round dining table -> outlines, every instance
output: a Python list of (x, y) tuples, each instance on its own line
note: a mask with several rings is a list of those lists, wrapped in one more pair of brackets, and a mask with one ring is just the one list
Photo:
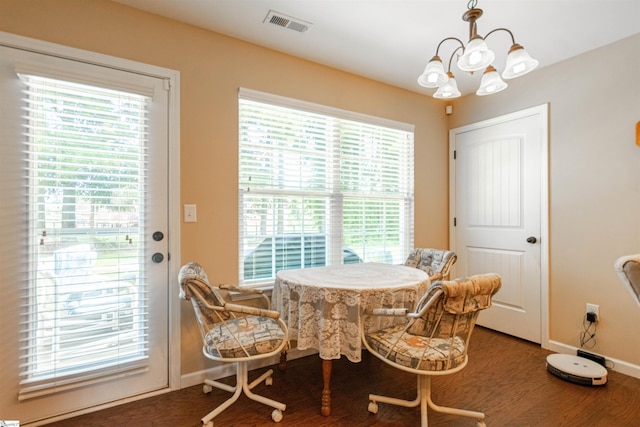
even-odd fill
[[(282, 270), (277, 273), (272, 296), (272, 307), (279, 312), (289, 331), (289, 338), (299, 350), (316, 349), (322, 361), (323, 383), (321, 413), (327, 417), (331, 411), (331, 394), (330, 389), (331, 361), (344, 355), (352, 362), (360, 362), (362, 347), (360, 332), (362, 312), (376, 308), (406, 308), (411, 310), (430, 285), (428, 274), (418, 268), (382, 263), (359, 263), (289, 270)], [(366, 325), (367, 328), (383, 328), (399, 320), (381, 316), (377, 324)]]

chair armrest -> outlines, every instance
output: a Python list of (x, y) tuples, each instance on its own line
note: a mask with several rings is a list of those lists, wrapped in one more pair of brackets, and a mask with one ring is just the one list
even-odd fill
[(230, 303), (225, 302), (223, 306), (213, 305), (206, 299), (198, 289), (192, 289), (192, 291), (199, 299), (201, 304), (211, 310), (223, 312), (227, 311), (264, 317), (268, 317), (276, 319), (280, 318), (279, 312), (271, 310), (248, 306)]
[(438, 289), (431, 293), (427, 292), (418, 303), (415, 312), (409, 313), (408, 312), (407, 317), (412, 318), (416, 318), (424, 316), (429, 309), (431, 308), (432, 304), (436, 303), (439, 299), (444, 290)]
[[(238, 294), (250, 295), (254, 295), (262, 299), (267, 310), (271, 310), (271, 302), (269, 298), (260, 289), (242, 288), (232, 285), (220, 284), (218, 287), (219, 289)], [(230, 298), (233, 300), (233, 297)]]
[(435, 281), (442, 280), (443, 278), (443, 274), (439, 272), (437, 272), (430, 276), (429, 277), (431, 283), (434, 283)]
[(219, 289), (227, 290), (233, 292), (251, 294), (263, 294), (263, 291), (258, 289), (244, 289), (236, 286), (223, 284), (219, 284)]
[(222, 309), (238, 313), (245, 314), (253, 315), (263, 317), (267, 317), (275, 319), (278, 319), (280, 316), (279, 312), (271, 310), (260, 309), (260, 308), (241, 305), (236, 304), (226, 303)]

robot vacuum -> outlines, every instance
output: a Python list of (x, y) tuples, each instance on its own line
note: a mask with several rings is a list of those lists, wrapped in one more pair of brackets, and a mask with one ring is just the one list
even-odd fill
[(547, 357), (547, 368), (549, 372), (558, 377), (567, 381), (583, 385), (595, 386), (607, 384), (607, 371), (605, 367), (589, 359), (577, 356), (565, 354), (552, 354)]

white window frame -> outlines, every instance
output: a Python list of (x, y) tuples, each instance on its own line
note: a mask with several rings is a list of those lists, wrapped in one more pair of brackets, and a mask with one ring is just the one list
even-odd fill
[[(244, 88), (240, 88), (238, 93), (239, 99), (259, 102), (314, 113), (345, 120), (411, 133), (411, 147), (413, 147), (413, 136), (415, 125), (340, 109)], [(406, 257), (413, 246), (414, 228), (413, 214), (414, 206), (414, 154), (412, 149), (405, 176), (403, 179), (407, 181), (407, 192), (402, 195), (404, 215), (400, 218), (401, 224), (402, 258)], [(273, 278), (248, 280), (244, 279), (244, 259), (245, 255), (244, 240), (244, 223), (245, 219), (244, 202), (244, 196), (251, 191), (239, 181), (239, 276), (241, 285), (268, 288), (273, 285)], [(339, 221), (331, 220), (331, 232), (329, 233), (327, 246), (337, 248), (342, 248), (342, 201), (345, 195), (340, 192), (340, 183), (339, 178), (334, 178), (333, 187), (330, 191), (331, 216), (341, 219)], [(327, 265), (342, 263), (342, 250), (332, 251), (327, 255), (332, 258), (326, 260)], [(260, 194), (277, 194), (296, 195), (295, 191), (288, 191), (261, 189)], [(242, 151), (242, 141), (239, 139), (239, 153)]]

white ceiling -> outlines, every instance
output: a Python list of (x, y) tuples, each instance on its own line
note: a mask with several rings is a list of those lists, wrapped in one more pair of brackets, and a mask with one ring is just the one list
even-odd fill
[[(467, 0), (114, 0), (114, 1), (302, 58), (419, 93), (432, 94), (435, 90), (420, 87), (416, 81), (442, 39), (454, 36), (467, 43), (470, 25), (461, 18), (467, 7)], [(541, 68), (640, 32), (640, 0), (478, 0), (476, 7), (483, 9), (484, 14), (477, 22), (478, 32), (482, 37), (494, 28), (505, 27), (512, 31), (516, 42), (524, 46), (531, 56), (539, 60)], [(496, 55), (495, 66), (501, 73), (511, 41), (507, 32), (496, 32), (486, 40)], [(270, 10), (310, 23), (308, 31), (299, 32), (263, 22)], [(458, 70), (454, 63), (452, 70), (463, 95), (475, 92), (480, 80), (480, 74), (471, 75)], [(454, 41), (444, 43), (439, 53), (446, 67), (448, 59), (457, 46)], [(640, 51), (629, 53), (634, 60), (639, 61)], [(610, 64), (613, 76), (617, 64)]]

